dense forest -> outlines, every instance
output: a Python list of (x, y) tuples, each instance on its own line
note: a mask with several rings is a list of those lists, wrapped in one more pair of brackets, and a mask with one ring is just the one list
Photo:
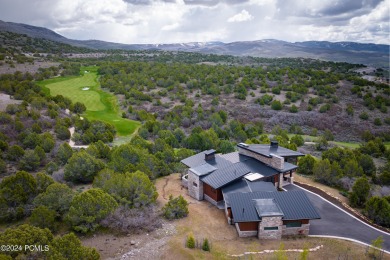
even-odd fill
[[(33, 64), (38, 61), (57, 62), (55, 66), (41, 67), (34, 71), (21, 71), (0, 74), (0, 94), (9, 98), (4, 106), (0, 106), (0, 221), (3, 225), (0, 240), (4, 244), (49, 244), (53, 251), (29, 253), (28, 259), (100, 259), (96, 250), (82, 246), (78, 237), (71, 233), (88, 234), (106, 229), (121, 233), (149, 231), (160, 226), (162, 215), (169, 219), (183, 217), (188, 214), (187, 203), (182, 197), (174, 198), (160, 211), (156, 208), (157, 192), (153, 181), (162, 176), (185, 171), (180, 160), (203, 150), (214, 149), (221, 153), (233, 152), (237, 143), (267, 143), (275, 139), (282, 146), (309, 154), (299, 160), (299, 172), (324, 184), (335, 187), (357, 208), (376, 223), (390, 228), (390, 150), (385, 146), (390, 139), (390, 89), (387, 81), (368, 81), (357, 70), (365, 67), (358, 64), (339, 63), (297, 58), (272, 59), (148, 51), (131, 52), (113, 51), (100, 52), (9, 33), (1, 33), (0, 67), (11, 67), (17, 64)], [(115, 127), (102, 121), (83, 118), (86, 106), (61, 95), (51, 96), (47, 89), (37, 84), (40, 80), (62, 76), (79, 77), (81, 66), (97, 65), (101, 89), (114, 94), (119, 101), (122, 117), (141, 121), (142, 125), (127, 143), (116, 146), (112, 144), (116, 134)], [(361, 143), (357, 150), (335, 146), (334, 141), (357, 141)], [(71, 126), (75, 128), (74, 141), (88, 145), (85, 149), (74, 149), (69, 144)], [(10, 252), (4, 252), (13, 258), (28, 251)], [(315, 145), (304, 145), (308, 138), (314, 141)], [(379, 77), (386, 72), (378, 68)]]

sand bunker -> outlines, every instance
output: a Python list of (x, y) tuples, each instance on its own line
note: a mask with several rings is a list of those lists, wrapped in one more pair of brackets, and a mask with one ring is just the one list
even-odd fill
[(89, 90), (91, 88), (87, 87), (83, 87), (85, 88), (82, 88), (82, 90)]

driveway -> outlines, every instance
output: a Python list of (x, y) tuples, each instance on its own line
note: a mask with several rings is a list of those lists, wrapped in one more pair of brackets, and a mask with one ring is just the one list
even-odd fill
[(309, 235), (339, 236), (356, 240), (363, 242), (367, 244), (371, 244), (371, 241), (375, 239), (379, 236), (382, 236), (384, 241), (383, 245), (383, 249), (390, 252), (390, 233), (382, 232), (365, 224), (318, 196), (295, 185), (288, 185), (284, 187), (287, 191), (300, 190), (304, 191), (317, 210), (321, 217), (319, 220), (310, 220), (310, 230)]

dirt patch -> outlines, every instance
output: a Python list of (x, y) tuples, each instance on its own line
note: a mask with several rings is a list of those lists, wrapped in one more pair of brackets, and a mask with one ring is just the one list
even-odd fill
[(21, 104), (22, 102), (23, 101), (11, 99), (10, 95), (5, 94), (1, 93), (0, 94), (0, 111), (5, 111), (7, 105), (12, 104)]

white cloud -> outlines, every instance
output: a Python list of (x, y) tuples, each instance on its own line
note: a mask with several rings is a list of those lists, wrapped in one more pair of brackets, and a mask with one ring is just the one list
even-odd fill
[(228, 19), (228, 22), (243, 22), (253, 20), (254, 18), (249, 12), (244, 9), (241, 12), (233, 16)]
[(38, 0), (34, 1), (16, 0), (1, 0), (0, 14), (1, 20), (28, 24), (46, 27), (56, 31), (68, 38), (84, 40), (93, 39), (123, 43), (159, 43), (217, 41), (229, 42), (238, 41), (246, 41), (272, 38), (287, 41), (301, 41), (308, 40), (349, 41), (383, 43), (389, 44), (389, 14), (390, 0), (366, 0), (362, 1), (352, 0), (331, 0), (327, 1), (319, 0), (298, 0), (294, 1), (286, 0), (169, 0)]

